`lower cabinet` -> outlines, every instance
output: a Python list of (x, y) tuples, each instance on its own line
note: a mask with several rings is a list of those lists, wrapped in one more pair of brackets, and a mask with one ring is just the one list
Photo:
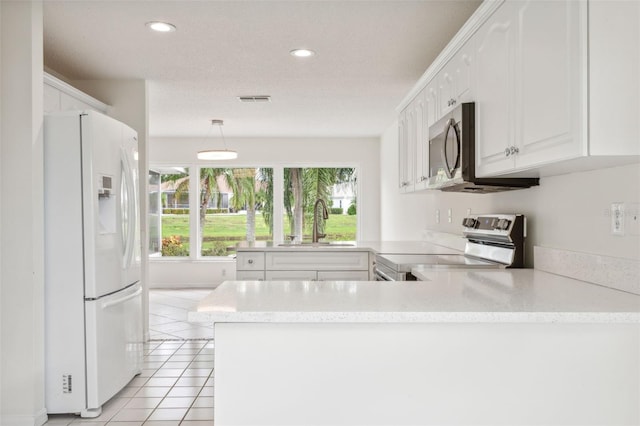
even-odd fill
[(249, 271), (237, 270), (236, 273), (236, 280), (262, 281), (265, 280), (265, 274), (264, 270), (256, 271)]
[(271, 280), (338, 281), (368, 281), (370, 277), (371, 262), (369, 251), (337, 251), (333, 249), (329, 251), (320, 251), (298, 250), (294, 251), (238, 252), (236, 267), (236, 280)]
[(265, 275), (267, 280), (275, 281), (280, 280), (325, 281), (369, 281), (369, 271), (282, 271), (278, 271), (266, 271)]

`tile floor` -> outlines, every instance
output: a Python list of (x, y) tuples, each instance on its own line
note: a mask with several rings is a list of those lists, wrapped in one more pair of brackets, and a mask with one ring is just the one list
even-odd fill
[(211, 290), (150, 290), (150, 327), (151, 341), (145, 344), (143, 373), (132, 380), (121, 392), (104, 405), (101, 416), (91, 419), (85, 419), (72, 415), (50, 415), (46, 426), (209, 426), (213, 426), (213, 330), (208, 324), (191, 324), (186, 321), (187, 312), (195, 307), (198, 301), (209, 294)]
[(182, 339), (213, 339), (213, 325), (209, 323), (187, 323), (187, 315), (189, 311), (195, 310), (199, 301), (210, 294), (212, 290), (202, 289), (166, 290), (155, 289), (149, 291), (149, 324), (151, 340)]

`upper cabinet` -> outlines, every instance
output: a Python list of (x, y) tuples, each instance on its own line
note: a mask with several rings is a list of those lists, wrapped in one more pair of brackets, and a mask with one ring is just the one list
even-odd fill
[(478, 176), (492, 176), (514, 172), (582, 155), (584, 151), (583, 127), (585, 118), (583, 111), (585, 89), (586, 39), (586, 3), (574, 1), (530, 1), (507, 2), (488, 19), (476, 35), (475, 97), (477, 112), (476, 127), (477, 131), (476, 172)]
[(498, 0), (484, 2), (424, 74), (403, 103), (401, 116), (415, 109), (414, 99), (422, 99), (424, 118), (420, 127), (416, 118), (403, 129), (406, 146), (400, 148), (407, 158), (403, 159), (409, 188), (416, 190), (425, 188), (419, 182), (427, 175), (429, 126), (462, 102), (475, 101), (476, 152), (475, 169), (477, 177), (509, 176), (537, 177), (640, 161), (640, 11), (640, 2), (620, 0)]
[(472, 69), (474, 53), (473, 44), (474, 40), (470, 40), (450, 59), (436, 77), (438, 90), (438, 108), (434, 122), (450, 111), (460, 103), (465, 102), (473, 101), (472, 90)]
[(107, 114), (109, 106), (82, 92), (65, 82), (45, 72), (44, 74), (43, 97), (43, 109), (45, 113), (50, 113), (63, 111), (90, 110)]
[(418, 92), (409, 104), (402, 112), (399, 119), (400, 161), (400, 185), (402, 193), (425, 189), (428, 177), (429, 157), (429, 126), (434, 123), (460, 103), (472, 101), (472, 65), (473, 49), (471, 42), (457, 52), (426, 88)]
[(630, 152), (640, 156), (640, 1), (631, 1), (602, 0), (589, 2), (589, 134), (590, 142), (589, 151), (590, 155), (626, 155)]

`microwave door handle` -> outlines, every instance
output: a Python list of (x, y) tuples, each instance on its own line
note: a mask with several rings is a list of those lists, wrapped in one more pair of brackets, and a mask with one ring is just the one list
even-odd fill
[(455, 121), (452, 117), (449, 121), (448, 119), (444, 132), (444, 142), (441, 149), (441, 155), (444, 166), (445, 171), (447, 178), (452, 179), (453, 177), (451, 168), (450, 168), (446, 150), (448, 142), (448, 138), (451, 127), (454, 127), (455, 132)]

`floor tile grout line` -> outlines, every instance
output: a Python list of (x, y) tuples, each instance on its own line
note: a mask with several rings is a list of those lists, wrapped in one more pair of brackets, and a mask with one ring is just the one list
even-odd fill
[[(189, 363), (183, 370), (182, 374), (177, 378), (176, 382), (172, 385), (167, 393), (162, 398), (158, 405), (156, 406), (143, 422), (143, 424), (148, 421), (151, 416), (159, 409), (159, 407), (162, 403), (176, 386), (175, 384), (184, 376), (184, 373), (195, 360), (196, 356), (201, 354), (202, 350), (206, 348), (206, 344), (200, 348), (196, 354), (193, 354), (193, 359)], [(202, 390), (205, 386), (206, 383), (213, 373), (213, 367), (210, 373), (206, 378), (203, 385), (201, 386), (199, 391), (190, 405), (187, 409), (179, 422), (181, 424), (191, 409), (196, 400), (202, 392)], [(180, 347), (175, 349), (173, 356), (177, 350), (182, 348), (186, 342), (183, 342)], [(166, 360), (162, 365), (164, 365), (170, 361)], [(162, 366), (155, 370), (157, 371), (162, 368)]]

